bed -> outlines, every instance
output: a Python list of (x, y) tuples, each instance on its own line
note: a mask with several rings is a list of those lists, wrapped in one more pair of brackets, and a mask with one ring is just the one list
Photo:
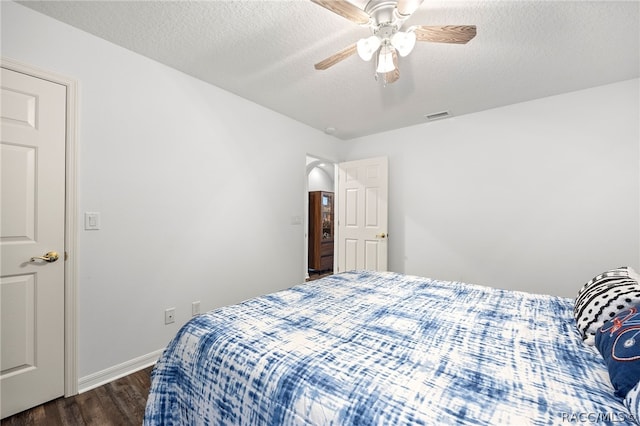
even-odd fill
[(608, 365), (595, 346), (584, 343), (585, 334), (576, 327), (574, 299), (496, 289), (466, 283), (442, 281), (388, 272), (352, 271), (331, 276), (199, 315), (183, 326), (165, 350), (154, 369), (144, 425), (430, 425), (434, 424), (495, 425), (499, 424), (532, 425), (572, 423), (626, 424), (635, 419), (610, 381)]

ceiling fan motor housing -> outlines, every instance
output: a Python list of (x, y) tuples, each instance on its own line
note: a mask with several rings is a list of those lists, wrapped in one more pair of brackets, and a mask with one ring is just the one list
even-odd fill
[(386, 40), (390, 39), (393, 35), (393, 34), (397, 32), (398, 28), (398, 26), (391, 24), (382, 24), (373, 30), (374, 35), (378, 36), (381, 40)]
[(402, 24), (404, 20), (400, 17), (396, 11), (397, 1), (395, 0), (372, 0), (367, 3), (364, 10), (372, 17), (373, 22), (371, 25), (372, 29), (384, 27), (394, 27), (396, 31)]

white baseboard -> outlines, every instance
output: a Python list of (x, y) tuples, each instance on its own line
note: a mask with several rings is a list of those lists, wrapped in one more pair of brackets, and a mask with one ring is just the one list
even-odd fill
[(128, 375), (155, 364), (162, 353), (164, 349), (160, 349), (153, 352), (133, 359), (87, 376), (80, 378), (78, 384), (78, 392), (82, 393), (103, 385), (117, 379)]

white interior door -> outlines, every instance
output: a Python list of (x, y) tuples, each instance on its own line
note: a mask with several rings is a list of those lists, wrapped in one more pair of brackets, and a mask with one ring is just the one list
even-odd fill
[(387, 271), (388, 245), (387, 224), (388, 180), (388, 159), (383, 157), (340, 163), (338, 167), (338, 195), (337, 199), (338, 227), (337, 266), (339, 272), (358, 269), (381, 271)]
[[(1, 211), (0, 244), (1, 258), (0, 297), (1, 342), (0, 401), (2, 418), (63, 395), (64, 389), (64, 279), (65, 165), (66, 86), (3, 68), (1, 76), (1, 143), (0, 147)], [(56, 251), (60, 259), (52, 261), (55, 256), (45, 254)], [(37, 259), (30, 259), (42, 256), (51, 260)]]

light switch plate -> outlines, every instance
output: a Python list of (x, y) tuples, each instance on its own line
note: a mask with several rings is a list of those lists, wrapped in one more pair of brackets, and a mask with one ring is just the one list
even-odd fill
[(85, 212), (85, 230), (99, 230), (100, 228), (100, 213), (98, 212)]

